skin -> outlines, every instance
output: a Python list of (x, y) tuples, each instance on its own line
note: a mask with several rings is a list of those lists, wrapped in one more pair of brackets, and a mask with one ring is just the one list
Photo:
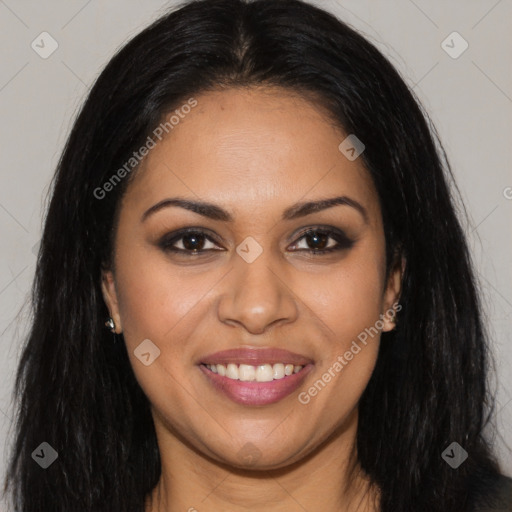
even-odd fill
[[(358, 402), (370, 378), (377, 359), (380, 334), (371, 338), (365, 347), (307, 404), (300, 403), (297, 395), (311, 387), (347, 351), (363, 330), (375, 324), (396, 302), (400, 291), (400, 270), (394, 269), (386, 281), (385, 240), (378, 196), (360, 157), (350, 162), (337, 147), (346, 136), (317, 105), (286, 90), (264, 88), (212, 91), (196, 97), (198, 104), (149, 154), (124, 195), (116, 232), (114, 266), (103, 273), (102, 290), (118, 332), (123, 332), (135, 375), (151, 403), (162, 464), (162, 477), (146, 503), (146, 511), (335, 511), (378, 510), (378, 490), (372, 492), (357, 462), (356, 441)], [(236, 404), (214, 388), (196, 364), (203, 355), (237, 347), (279, 347), (310, 357), (315, 365), (300, 389), (277, 403), (258, 407)], [(196, 257), (169, 252), (159, 246), (159, 239), (184, 227), (201, 227), (215, 238), (199, 243), (199, 249), (219, 249)], [(177, 196), (214, 203), (232, 214), (233, 222), (216, 221), (176, 206), (163, 208), (141, 221), (144, 212), (163, 199)], [(347, 196), (364, 206), (366, 218), (353, 206), (339, 205), (292, 220), (281, 220), (282, 210), (296, 203), (340, 196)], [(341, 229), (355, 244), (340, 251), (315, 256), (306, 250), (325, 247), (301, 234), (304, 227)], [(133, 352), (144, 339), (149, 339), (162, 351), (150, 366), (142, 365)], [(255, 239), (264, 252), (249, 264), (235, 250), (248, 235)], [(392, 330), (392, 320), (385, 315), (382, 330)], [(242, 457), (248, 449), (255, 455), (251, 464)], [(326, 245), (337, 246), (336, 239), (328, 238)], [(173, 245), (184, 249), (183, 237)]]

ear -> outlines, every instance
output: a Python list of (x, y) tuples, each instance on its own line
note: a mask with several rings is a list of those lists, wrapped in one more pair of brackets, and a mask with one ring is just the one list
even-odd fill
[(119, 334), (122, 332), (122, 327), (115, 284), (113, 272), (110, 270), (102, 269), (101, 285), (103, 297), (112, 318), (115, 324), (115, 332)]
[(384, 324), (383, 328), (383, 332), (392, 331), (395, 327), (395, 318), (397, 313), (402, 307), (399, 302), (402, 284), (402, 279), (405, 269), (405, 258), (400, 257), (395, 259), (395, 262), (392, 267), (389, 274), (383, 299), (383, 304), (382, 319)]

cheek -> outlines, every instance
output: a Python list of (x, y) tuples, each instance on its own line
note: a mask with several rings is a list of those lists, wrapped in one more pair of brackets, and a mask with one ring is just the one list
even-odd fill
[(307, 304), (327, 326), (330, 338), (335, 338), (335, 345), (338, 350), (354, 339), (367, 328), (374, 325), (382, 312), (383, 296), (384, 264), (382, 258), (375, 257), (376, 252), (361, 250), (352, 254), (336, 269), (313, 279), (309, 276), (303, 282), (301, 296), (307, 298)]
[(309, 297), (308, 305), (321, 320), (322, 325), (327, 326), (328, 338), (324, 338), (324, 343), (318, 345), (318, 352), (316, 373), (309, 388), (304, 389), (299, 401), (306, 407), (310, 407), (327, 420), (323, 428), (328, 429), (344, 419), (356, 406), (370, 379), (377, 359), (380, 337), (384, 271), (384, 259), (374, 258), (378, 252), (362, 251), (352, 255), (338, 270), (313, 281), (309, 280), (309, 286), (302, 291)]
[(120, 256), (116, 266), (117, 273), (119, 307), (123, 325), (123, 330), (126, 340), (131, 342), (141, 337), (145, 338), (152, 336), (156, 339), (162, 339), (193, 307), (200, 299), (210, 279), (208, 274), (187, 276), (186, 269), (169, 263), (166, 259), (153, 250), (136, 247), (130, 247), (125, 256)]
[[(119, 307), (123, 328), (123, 334), (131, 364), (138, 382), (151, 402), (157, 410), (165, 410), (174, 418), (173, 423), (178, 423), (184, 412), (194, 406), (188, 393), (182, 392), (186, 381), (190, 378), (189, 372), (192, 365), (193, 349), (187, 341), (192, 338), (201, 317), (204, 317), (208, 301), (204, 298), (205, 292), (211, 288), (218, 279), (208, 273), (189, 275), (180, 267), (172, 265), (153, 251), (134, 248), (126, 258), (120, 257), (116, 266)], [(138, 356), (143, 342), (147, 344), (148, 339), (159, 349), (158, 355), (153, 361), (153, 352), (150, 356), (152, 362), (147, 367)]]

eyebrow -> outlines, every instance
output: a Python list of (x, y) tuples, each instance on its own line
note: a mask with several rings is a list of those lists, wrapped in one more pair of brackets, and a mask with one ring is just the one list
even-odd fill
[[(196, 201), (177, 197), (173, 198), (167, 198), (157, 203), (144, 212), (141, 218), (142, 223), (150, 216), (158, 211), (168, 207), (180, 207), (211, 219), (226, 222), (233, 222), (234, 218), (229, 212), (218, 206), (212, 203), (201, 201)], [(365, 208), (357, 201), (346, 196), (338, 196), (331, 198), (297, 203), (285, 209), (282, 215), (282, 220), (292, 220), (339, 205), (350, 206), (359, 212), (367, 224), (368, 222), (368, 214)]]

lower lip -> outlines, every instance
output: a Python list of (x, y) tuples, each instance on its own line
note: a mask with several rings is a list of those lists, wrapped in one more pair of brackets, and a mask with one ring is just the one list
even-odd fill
[(282, 378), (267, 382), (244, 381), (236, 380), (221, 376), (211, 371), (205, 366), (201, 364), (199, 367), (216, 389), (222, 392), (233, 401), (239, 404), (252, 406), (265, 405), (276, 403), (288, 396), (299, 388), (307, 374), (308, 374), (314, 365), (311, 364), (306, 365), (298, 372)]

